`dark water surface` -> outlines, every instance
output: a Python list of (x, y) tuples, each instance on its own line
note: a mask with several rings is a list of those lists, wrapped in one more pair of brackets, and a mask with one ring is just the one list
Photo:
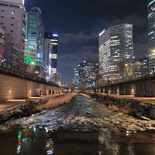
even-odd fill
[(50, 155), (48, 154), (55, 155), (155, 155), (155, 134), (149, 133), (131, 133), (123, 132), (117, 133), (113, 132), (109, 132), (105, 129), (99, 132), (78, 132), (60, 131), (54, 132), (49, 131), (45, 128), (37, 126), (32, 128), (27, 127), (23, 128), (19, 126), (13, 126), (12, 128), (6, 131), (0, 133), (0, 145), (1, 155), (17, 155), (15, 154), (24, 155)]
[(52, 109), (43, 111), (39, 113), (35, 114), (30, 117), (7, 121), (6, 126), (10, 126), (7, 130), (0, 132), (0, 155), (155, 155), (155, 133), (142, 132), (138, 129), (142, 129), (149, 124), (149, 122), (135, 119), (136, 118), (119, 113), (115, 113), (107, 109), (104, 105), (95, 103), (94, 101), (85, 98), (79, 95), (77, 95), (75, 99), (72, 103), (68, 104)]

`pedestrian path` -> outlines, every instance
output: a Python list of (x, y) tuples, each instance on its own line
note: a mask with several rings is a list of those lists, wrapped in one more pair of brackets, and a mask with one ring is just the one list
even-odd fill
[[(145, 102), (146, 104), (146, 102), (155, 104), (155, 97), (136, 97), (133, 95), (121, 95), (113, 94), (109, 94), (109, 96), (120, 98), (124, 98), (133, 99), (140, 100), (141, 102)], [(105, 93), (100, 93), (103, 95), (108, 95)]]
[[(9, 108), (15, 107), (21, 105), (26, 104), (26, 100), (24, 99), (10, 99), (12, 100), (2, 101), (0, 103), (0, 112), (1, 112), (8, 109)], [(32, 97), (28, 98), (28, 100), (32, 100), (45, 99), (52, 98), (63, 94), (57, 94), (55, 95), (43, 95), (40, 97)]]

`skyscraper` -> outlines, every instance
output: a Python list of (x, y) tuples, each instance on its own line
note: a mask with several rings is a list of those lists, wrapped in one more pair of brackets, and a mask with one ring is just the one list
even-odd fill
[(5, 32), (1, 27), (0, 30), (0, 63), (2, 61), (3, 63), (4, 59), (4, 51), (5, 39), (4, 41), (5, 37)]
[(58, 34), (52, 34), (52, 41), (51, 39), (52, 45), (52, 71), (53, 73), (57, 73), (57, 61), (58, 47)]
[(47, 76), (47, 80), (51, 80), (52, 76), (52, 45), (51, 38), (52, 40), (51, 34), (46, 32), (45, 34), (44, 45), (44, 65), (46, 66), (48, 74)]
[(148, 45), (149, 61), (149, 68), (150, 72), (155, 72), (155, 0), (148, 0)]
[[(95, 83), (97, 79), (98, 69), (98, 60), (86, 60), (82, 62), (78, 65), (78, 68), (75, 73), (76, 73), (76, 79), (78, 79), (78, 84), (85, 83), (86, 86), (89, 87), (95, 86)], [(77, 72), (78, 70), (78, 74)]]
[(74, 68), (74, 77), (73, 81), (76, 87), (77, 86), (79, 85), (79, 72), (78, 68)]
[(11, 60), (12, 55), (8, 54), (8, 51), (6, 50), (12, 50), (13, 46), (16, 48), (18, 48), (18, 55), (20, 55), (20, 59), (23, 59), (24, 53), (24, 46), (26, 31), (26, 20), (25, 22), (26, 15), (26, 11), (24, 5), (24, 0), (0, 0), (0, 27), (4, 29), (5, 33), (5, 45), (9, 47), (11, 47), (6, 49), (4, 54), (6, 61), (6, 63), (8, 63), (12, 65), (12, 58)]
[(38, 8), (35, 7), (31, 9), (29, 13), (28, 11), (27, 18), (27, 41), (28, 47), (25, 51), (25, 62), (28, 66), (29, 65), (35, 66), (35, 73), (39, 74), (40, 73), (43, 71), (43, 61), (44, 43), (44, 25), (41, 18), (41, 10)]
[(47, 65), (48, 71), (48, 78), (52, 80), (53, 81), (51, 78), (53, 78), (54, 79), (56, 75), (57, 77), (57, 60), (58, 44), (58, 35), (56, 34), (54, 34), (46, 32), (45, 35), (45, 39), (44, 46), (45, 44), (44, 57), (44, 63), (46, 67)]
[(132, 60), (133, 54), (133, 29), (131, 24), (120, 24), (122, 25), (117, 25), (109, 27), (106, 31), (105, 28), (99, 35), (99, 72), (104, 76), (108, 76), (113, 73), (117, 71), (118, 67), (117, 62), (124, 60), (125, 61), (130, 60), (128, 61)]

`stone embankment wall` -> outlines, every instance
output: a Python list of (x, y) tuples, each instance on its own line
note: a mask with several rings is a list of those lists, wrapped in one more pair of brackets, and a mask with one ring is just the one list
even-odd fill
[(56, 93), (54, 94), (60, 93), (62, 92), (62, 88), (53, 86), (51, 85), (46, 84), (33, 81), (28, 80), (24, 80), (24, 79), (8, 75), (2, 74), (0, 74), (0, 101), (4, 100), (13, 99), (25, 98), (25, 96), (29, 97), (43, 95), (50, 95), (52, 93)]
[(110, 83), (109, 85), (106, 85), (100, 88), (100, 92), (108, 93), (110, 94), (127, 95), (133, 95), (139, 97), (154, 97), (155, 95), (155, 75), (151, 76), (150, 74), (150, 77), (141, 78), (130, 80), (122, 81), (114, 83)]
[(35, 107), (41, 104), (45, 104), (48, 100), (49, 99), (39, 99), (34, 101), (32, 100), (33, 101), (28, 101), (28, 103), (26, 104), (19, 105), (9, 108), (8, 108), (5, 110), (1, 112), (0, 113), (0, 122), (4, 122), (12, 118), (20, 118), (29, 116), (37, 112), (35, 108), (37, 108)]
[[(63, 101), (62, 96), (65, 100), (66, 101), (67, 98), (68, 100), (67, 94), (59, 94), (61, 95), (57, 95), (53, 97), (52, 95), (51, 98), (39, 99), (28, 99), (27, 103), (15, 106), (8, 108), (7, 109), (0, 112), (0, 123), (3, 122), (5, 122), (11, 119), (15, 119), (25, 117), (31, 116), (31, 115), (41, 111), (44, 109), (40, 110), (37, 110), (39, 109), (35, 107), (46, 105), (50, 99), (51, 101), (50, 105), (55, 105), (52, 107), (48, 109), (50, 109), (54, 108), (58, 106), (60, 106), (66, 103), (70, 103), (74, 102), (75, 98), (75, 96), (71, 96), (71, 100), (69, 102), (63, 102), (64, 100)], [(57, 104), (57, 105), (55, 104), (56, 100), (56, 99), (60, 99), (59, 100), (61, 104)]]
[[(120, 98), (108, 96), (98, 95), (97, 100), (98, 101), (104, 104), (110, 108), (111, 109), (115, 111), (120, 111), (133, 116), (140, 118), (146, 117), (151, 119), (155, 119), (155, 104), (142, 102), (138, 100), (134, 99)], [(96, 95), (92, 94), (88, 94), (93, 98), (96, 98)]]

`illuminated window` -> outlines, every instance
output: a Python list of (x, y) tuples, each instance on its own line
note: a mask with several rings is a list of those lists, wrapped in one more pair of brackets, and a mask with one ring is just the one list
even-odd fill
[(52, 59), (57, 59), (57, 54), (52, 54)]

